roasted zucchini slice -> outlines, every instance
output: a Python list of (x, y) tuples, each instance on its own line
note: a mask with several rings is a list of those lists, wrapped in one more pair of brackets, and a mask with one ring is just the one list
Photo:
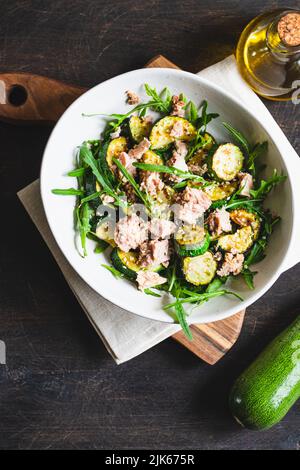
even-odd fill
[(183, 263), (183, 270), (186, 280), (190, 283), (197, 286), (202, 285), (206, 285), (210, 283), (214, 277), (216, 273), (217, 269), (217, 263), (214, 258), (211, 252), (208, 251), (202, 255), (194, 257), (190, 257), (184, 258)]
[(106, 218), (99, 221), (98, 225), (97, 225), (95, 233), (98, 238), (105, 241), (111, 245), (111, 246), (115, 246), (113, 225), (111, 221)]
[(148, 137), (150, 132), (151, 126), (151, 122), (146, 122), (148, 121), (143, 120), (137, 116), (131, 116), (129, 119), (128, 124), (128, 128), (130, 137), (134, 143), (138, 143), (142, 141), (144, 137)]
[(181, 256), (187, 256), (192, 257), (204, 254), (208, 250), (210, 242), (210, 237), (207, 231), (203, 227), (196, 225), (182, 225), (178, 230), (175, 235), (175, 248), (177, 253)]
[(237, 230), (234, 234), (230, 234), (221, 236), (218, 240), (218, 246), (223, 250), (228, 252), (239, 253), (244, 253), (250, 248), (253, 243), (254, 239), (254, 233), (251, 227), (249, 225)]
[(221, 199), (226, 199), (232, 195), (238, 188), (238, 183), (236, 182), (226, 182), (222, 183), (213, 183), (210, 185), (203, 188), (203, 191), (209, 196), (212, 201), (223, 200)]
[(149, 150), (145, 152), (142, 158), (142, 162), (148, 164), (158, 165), (162, 165), (163, 163), (163, 161), (161, 157), (154, 152), (150, 150)]
[(158, 121), (153, 127), (151, 131), (150, 136), (151, 147), (153, 150), (158, 149), (162, 149), (167, 147), (176, 140), (174, 136), (170, 135), (174, 125), (180, 124), (182, 129), (182, 133), (177, 137), (178, 140), (189, 141), (193, 140), (196, 135), (196, 129), (190, 122), (185, 119), (180, 117), (170, 116), (166, 116)]
[(233, 222), (238, 225), (242, 227), (250, 226), (252, 228), (254, 240), (258, 237), (260, 229), (261, 224), (260, 220), (256, 214), (245, 210), (246, 209), (238, 209), (230, 212), (230, 217)]
[(118, 157), (123, 151), (127, 152), (127, 142), (125, 137), (119, 137), (117, 138), (112, 140), (109, 144), (107, 149), (106, 158), (107, 163), (110, 168), (112, 168), (113, 164), (113, 163), (112, 159)]
[(243, 162), (244, 158), (242, 153), (240, 149), (235, 145), (230, 143), (226, 143), (219, 146), (216, 151), (212, 152), (209, 158), (209, 166), (212, 173), (217, 179), (225, 181), (230, 181), (234, 179), (241, 170), (243, 166)]
[(111, 261), (114, 267), (123, 274), (126, 278), (131, 280), (135, 280), (138, 272), (142, 270), (150, 270), (156, 272), (160, 271), (164, 267), (162, 265), (156, 266), (154, 268), (149, 267), (148, 269), (141, 269), (137, 262), (137, 257), (138, 257), (137, 253), (133, 251), (125, 252), (116, 247), (112, 250), (111, 257)]

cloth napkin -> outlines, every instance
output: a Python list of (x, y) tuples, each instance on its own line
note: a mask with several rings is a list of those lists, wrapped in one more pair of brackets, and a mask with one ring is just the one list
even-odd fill
[[(37, 180), (19, 192), (18, 196), (51, 251), (65, 278), (91, 323), (102, 340), (105, 346), (117, 364), (123, 363), (147, 350), (180, 330), (180, 326), (146, 319), (132, 314), (114, 305), (104, 299), (87, 285), (71, 267), (58, 247), (48, 226), (44, 212), (40, 195), (39, 181)], [(198, 73), (198, 75), (215, 83), (229, 92), (242, 102), (258, 116), (285, 156), (296, 169), (295, 176), (300, 177), (300, 159), (262, 102), (252, 90), (248, 87), (239, 74), (234, 56), (230, 56), (224, 60)], [(300, 258), (300, 249), (296, 243), (292, 247), (288, 256), (285, 269), (292, 267)], [(295, 222), (300, 232), (300, 210)]]

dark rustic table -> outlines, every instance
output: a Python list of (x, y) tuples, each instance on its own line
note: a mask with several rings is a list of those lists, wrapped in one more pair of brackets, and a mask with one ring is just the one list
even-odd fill
[[(0, 165), (1, 217), (0, 338), (7, 343), (7, 366), (0, 366), (0, 449), (7, 449), (94, 449), (193, 449), (300, 449), (299, 402), (283, 421), (271, 430), (257, 433), (243, 430), (232, 420), (227, 407), (228, 391), (235, 377), (251, 362), (260, 350), (300, 312), (299, 265), (283, 275), (266, 295), (248, 310), (242, 334), (237, 344), (220, 363), (212, 367), (207, 365), (170, 339), (124, 365), (116, 366), (93, 330), (62, 276), (47, 248), (16, 197), (17, 191), (38, 177), (42, 153), (51, 129), (32, 127), (22, 128), (0, 123), (1, 161)], [(16, 1), (0, 2), (0, 71), (25, 71), (46, 75), (85, 86), (91, 86), (120, 73), (143, 66), (152, 56), (161, 53), (188, 71), (195, 72), (225, 57), (233, 51), (240, 32), (248, 21), (262, 11), (278, 6), (283, 2), (272, 0), (158, 1), (92, 0)], [(268, 107), (296, 149), (300, 150), (299, 132), (300, 108), (291, 104), (267, 102)], [(288, 6), (299, 6), (299, 0), (284, 2)]]

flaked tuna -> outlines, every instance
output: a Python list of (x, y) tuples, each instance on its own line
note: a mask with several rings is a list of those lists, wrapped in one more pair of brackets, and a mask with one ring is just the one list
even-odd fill
[[(183, 171), (188, 171), (188, 167), (186, 162), (185, 159), (186, 156), (188, 151), (187, 146), (184, 142), (179, 141), (175, 141), (175, 148), (173, 152), (172, 156), (168, 161), (168, 166), (171, 166)], [(169, 181), (174, 182), (179, 182), (183, 179), (175, 175), (169, 175)]]
[(190, 187), (186, 187), (182, 192), (178, 194), (175, 207), (175, 214), (177, 218), (191, 225), (196, 223), (198, 218), (202, 216), (206, 210), (208, 210), (211, 204), (211, 200), (202, 190)]
[(220, 269), (216, 272), (220, 277), (224, 277), (230, 275), (230, 274), (235, 275), (239, 275), (243, 268), (244, 256), (244, 255), (239, 253), (233, 254), (235, 253), (226, 253), (222, 264)]
[(250, 190), (253, 189), (253, 178), (251, 174), (244, 172), (240, 172), (238, 175), (240, 188), (241, 190), (240, 195), (248, 197), (251, 197)]
[(175, 231), (176, 229), (176, 225), (171, 221), (163, 219), (153, 218), (149, 223), (149, 230), (152, 238), (157, 239), (166, 239), (170, 237)]
[(170, 131), (170, 136), (176, 138), (174, 139), (178, 139), (183, 135), (184, 131), (183, 124), (182, 120), (176, 120), (173, 125)]
[(185, 104), (183, 100), (180, 100), (179, 96), (175, 95), (173, 95), (172, 98), (172, 110), (171, 115), (180, 117), (184, 117), (185, 113), (184, 106), (185, 108)]
[(136, 160), (140, 160), (146, 151), (149, 150), (150, 146), (151, 145), (149, 140), (147, 138), (143, 138), (143, 140), (132, 149), (128, 152), (128, 154), (131, 158)]
[(226, 210), (223, 206), (221, 209), (217, 209), (213, 212), (211, 213), (207, 219), (208, 226), (211, 233), (215, 236), (219, 236), (221, 233), (225, 232), (229, 232), (233, 229), (232, 228), (230, 217), (230, 213), (226, 211)]
[(169, 240), (152, 240), (150, 241), (145, 241), (140, 247), (140, 252), (138, 262), (141, 267), (145, 268), (149, 266), (157, 266), (161, 264), (164, 266), (168, 265), (170, 259), (169, 244)]
[(159, 275), (158, 273), (149, 271), (139, 271), (137, 274), (137, 281), (139, 290), (145, 290), (143, 289), (154, 287), (163, 284), (167, 281), (167, 279)]
[(127, 90), (126, 92), (127, 98), (127, 103), (131, 105), (134, 105), (139, 103), (140, 101), (140, 96), (139, 98), (138, 94), (131, 90)]
[(148, 230), (147, 223), (145, 223), (143, 219), (135, 214), (121, 218), (116, 225), (114, 233), (114, 240), (116, 244), (122, 251), (127, 252), (131, 250), (139, 247), (148, 237)]
[(161, 178), (159, 173), (155, 172), (151, 172), (145, 171), (144, 173), (143, 171), (142, 179), (140, 187), (143, 191), (145, 191), (151, 196), (156, 196), (158, 192), (164, 188), (164, 184)]

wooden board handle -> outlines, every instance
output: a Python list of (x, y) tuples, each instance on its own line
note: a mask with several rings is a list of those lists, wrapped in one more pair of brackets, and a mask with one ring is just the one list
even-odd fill
[(0, 75), (0, 120), (16, 124), (51, 123), (55, 123), (71, 103), (83, 93), (87, 89), (67, 84), (63, 82), (37, 75), (24, 73), (5, 73)]

